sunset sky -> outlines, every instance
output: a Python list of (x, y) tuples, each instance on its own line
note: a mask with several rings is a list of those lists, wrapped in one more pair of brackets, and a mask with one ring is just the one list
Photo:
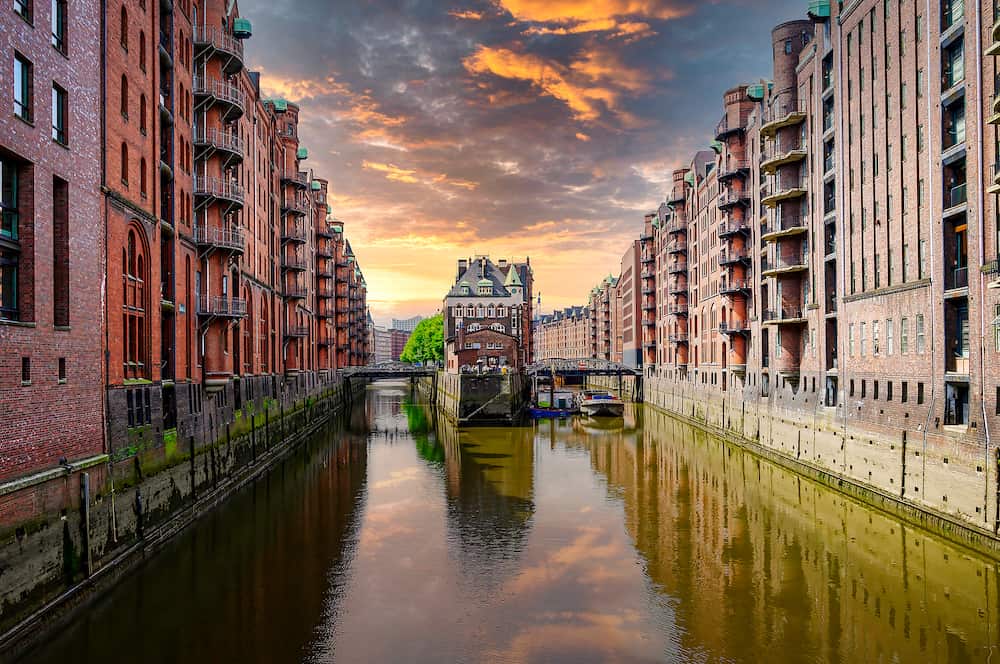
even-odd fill
[(769, 29), (781, 21), (805, 17), (806, 0), (450, 0), (241, 0), (240, 12), (253, 21), (254, 35), (247, 46), (248, 66), (261, 71), (264, 95), (286, 97), (302, 106), (300, 134), (311, 155), (307, 164), (329, 180), (335, 217), (343, 220), (369, 286), (368, 301), (376, 320), (435, 312), (451, 283), (457, 258), (478, 253), (521, 260), (530, 255), (543, 312), (585, 301), (588, 291), (602, 275), (618, 272), (621, 252), (641, 228), (642, 216), (663, 201), (672, 169), (706, 146), (722, 113), (721, 94), (732, 85), (768, 76), (770, 69)]

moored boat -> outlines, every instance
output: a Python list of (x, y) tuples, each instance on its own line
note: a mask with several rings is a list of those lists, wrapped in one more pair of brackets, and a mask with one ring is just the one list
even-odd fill
[(582, 393), (579, 403), (580, 409), (583, 414), (592, 417), (622, 417), (624, 413), (624, 402), (607, 391), (591, 390), (587, 390)]
[(565, 417), (579, 412), (574, 392), (566, 390), (557, 390), (553, 392), (542, 390), (537, 396), (536, 401), (529, 409), (530, 414), (535, 418), (556, 417)]

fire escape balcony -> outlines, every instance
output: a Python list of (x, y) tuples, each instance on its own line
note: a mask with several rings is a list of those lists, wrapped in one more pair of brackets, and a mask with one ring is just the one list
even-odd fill
[(683, 186), (681, 186), (679, 191), (675, 190), (671, 192), (666, 201), (668, 205), (676, 206), (683, 203), (686, 199)]
[(681, 283), (677, 282), (669, 286), (669, 294), (676, 296), (686, 295), (688, 292), (688, 287), (686, 283)]
[(1000, 55), (1000, 15), (998, 15), (991, 29), (991, 39), (985, 51), (985, 56), (993, 56)]
[(688, 344), (688, 334), (684, 333), (673, 333), (668, 336), (668, 341), (673, 344)]
[(790, 164), (796, 163), (806, 159), (808, 152), (805, 146), (797, 143), (786, 149), (782, 146), (775, 146), (774, 150), (768, 150), (761, 153), (761, 169), (764, 173), (769, 175), (775, 173), (779, 167)]
[(772, 106), (765, 115), (765, 122), (761, 125), (760, 134), (765, 137), (774, 136), (779, 129), (797, 125), (804, 121), (807, 115), (807, 105), (802, 101), (785, 101)]
[(307, 189), (310, 185), (307, 173), (294, 170), (287, 170), (282, 172), (281, 180), (283, 184), (291, 184), (300, 189)]
[(196, 26), (193, 31), (193, 41), (195, 49), (195, 58), (200, 61), (217, 55), (221, 60), (223, 69), (229, 75), (237, 73), (243, 68), (244, 50), (242, 42), (220, 28), (212, 27)]
[(722, 141), (733, 135), (744, 132), (746, 128), (746, 126), (735, 120), (730, 120), (727, 113), (717, 125), (716, 128), (715, 140)]
[(749, 322), (744, 319), (733, 318), (727, 321), (721, 321), (718, 328), (720, 333), (729, 335), (740, 334), (746, 334), (750, 332)]
[(321, 299), (330, 299), (334, 298), (335, 294), (333, 288), (329, 286), (321, 286), (317, 288), (317, 297)]
[(284, 297), (287, 299), (304, 299), (307, 295), (307, 290), (304, 284), (297, 283), (293, 283), (289, 284), (286, 284), (284, 291)]
[(687, 225), (685, 221), (676, 220), (664, 227), (665, 232), (672, 234), (687, 233)]
[(762, 321), (764, 325), (787, 324), (803, 324), (807, 322), (805, 317), (801, 308), (793, 307), (785, 307), (777, 310), (765, 310), (762, 315)]
[(717, 200), (717, 207), (722, 210), (738, 205), (748, 206), (750, 202), (749, 195), (747, 191), (729, 186), (719, 193)]
[(667, 270), (669, 274), (678, 274), (687, 272), (687, 261), (677, 261), (669, 264)]
[(294, 195), (286, 195), (282, 203), (281, 208), (282, 213), (291, 215), (302, 216), (307, 215), (312, 205), (307, 195), (297, 193)]
[(318, 267), (316, 273), (317, 277), (323, 279), (334, 279), (335, 276), (333, 271), (328, 267)]
[(216, 249), (229, 251), (241, 254), (245, 249), (245, 236), (242, 229), (225, 229), (213, 227), (206, 227), (196, 226), (194, 230), (195, 243), (201, 248), (211, 250)]
[(336, 343), (334, 339), (329, 337), (324, 337), (319, 340), (318, 345), (325, 347), (333, 347)]
[(761, 263), (761, 276), (765, 277), (804, 271), (808, 269), (807, 257), (806, 252), (802, 251), (789, 256), (780, 256), (774, 259), (762, 258)]
[(297, 223), (289, 223), (282, 229), (281, 236), (281, 241), (284, 243), (303, 244), (307, 242), (308, 236), (304, 225)]
[(641, 258), (641, 263), (645, 265), (646, 264), (650, 264), (655, 262), (655, 255), (651, 253), (643, 254)]
[(194, 176), (193, 181), (193, 188), (196, 201), (195, 208), (199, 209), (215, 201), (225, 202), (230, 208), (242, 208), (245, 201), (245, 193), (243, 187), (236, 182), (213, 176)]
[(769, 221), (761, 226), (761, 240), (766, 242), (773, 241), (783, 237), (802, 234), (807, 232), (807, 218), (803, 216), (793, 215), (786, 215), (779, 219), (774, 219)]
[(687, 317), (688, 315), (689, 308), (687, 304), (669, 304), (667, 307), (667, 314), (680, 317)]
[(335, 312), (332, 308), (326, 307), (319, 307), (316, 316), (321, 319), (331, 319), (335, 317)]
[(750, 164), (748, 160), (728, 159), (720, 168), (717, 178), (719, 182), (724, 182), (732, 179), (736, 177), (745, 177), (749, 174)]
[(303, 338), (308, 336), (309, 332), (308, 326), (300, 325), (295, 325), (286, 327), (285, 336), (289, 338)]
[(667, 248), (667, 252), (671, 254), (679, 254), (687, 252), (687, 242), (682, 240), (676, 240), (668, 244)]
[(246, 317), (247, 313), (246, 301), (240, 298), (231, 298), (220, 296), (213, 296), (199, 295), (197, 298), (197, 312), (199, 316), (209, 318), (215, 317), (228, 318), (241, 318)]
[(195, 100), (195, 109), (200, 110), (215, 105), (221, 108), (225, 120), (231, 121), (243, 116), (246, 106), (246, 99), (242, 90), (238, 87), (216, 78), (204, 76), (194, 76), (193, 89)]
[(316, 251), (316, 255), (321, 258), (325, 259), (332, 260), (333, 256), (333, 249), (325, 242), (321, 242)]
[(193, 144), (197, 149), (195, 159), (202, 160), (208, 157), (210, 153), (218, 151), (224, 153), (226, 166), (242, 163), (245, 153), (245, 145), (243, 139), (237, 133), (215, 128), (207, 129), (200, 129), (194, 133)]
[(291, 255), (289, 256), (283, 256), (282, 261), (282, 269), (288, 271), (297, 271), (301, 272), (306, 270), (306, 262), (303, 257), (295, 255)]
[(719, 238), (725, 238), (740, 234), (748, 234), (750, 230), (749, 225), (746, 219), (742, 219), (731, 217), (720, 223), (717, 234)]
[(782, 201), (796, 199), (805, 196), (808, 190), (808, 180), (804, 177), (801, 177), (771, 184), (767, 187), (768, 193), (762, 198), (761, 203), (768, 207), (773, 207)]
[(721, 251), (720, 250), (718, 261), (720, 265), (725, 266), (749, 261), (749, 259), (746, 248), (727, 248)]
[(726, 279), (719, 282), (719, 293), (725, 295), (745, 295), (751, 290), (752, 284), (751, 280), (747, 279)]

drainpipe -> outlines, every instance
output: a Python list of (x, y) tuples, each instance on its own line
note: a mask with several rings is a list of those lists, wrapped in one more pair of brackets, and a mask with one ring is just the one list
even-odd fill
[[(982, 69), (983, 64), (982, 35), (982, 8), (980, 3), (975, 3), (976, 19), (976, 80), (978, 105), (976, 110), (977, 142), (977, 170), (979, 177), (977, 218), (978, 218), (978, 236), (979, 266), (985, 265), (984, 224), (984, 210), (985, 196), (983, 184), (985, 182), (984, 173), (983, 137), (984, 129), (982, 114), (983, 92)], [(989, 478), (990, 434), (985, 398), (986, 313), (985, 278), (980, 269), (978, 276), (979, 290), (980, 344), (979, 355), (980, 374), (979, 379), (979, 393), (986, 443), (984, 450), (984, 470)], [(988, 479), (984, 487), (984, 506), (988, 502), (989, 484)], [(1000, 526), (1000, 519), (994, 524), (994, 533)], [(984, 508), (984, 521), (989, 519)]]

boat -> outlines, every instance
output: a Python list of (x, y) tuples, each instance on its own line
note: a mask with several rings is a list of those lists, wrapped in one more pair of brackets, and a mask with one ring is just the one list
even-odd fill
[(582, 413), (590, 417), (622, 417), (624, 413), (624, 402), (613, 395), (609, 392), (596, 390), (587, 390), (582, 393), (579, 402), (579, 406)]
[(573, 391), (559, 390), (552, 391), (542, 390), (536, 397), (535, 403), (529, 407), (529, 411), (532, 416), (538, 418), (564, 417), (572, 415), (580, 411)]

